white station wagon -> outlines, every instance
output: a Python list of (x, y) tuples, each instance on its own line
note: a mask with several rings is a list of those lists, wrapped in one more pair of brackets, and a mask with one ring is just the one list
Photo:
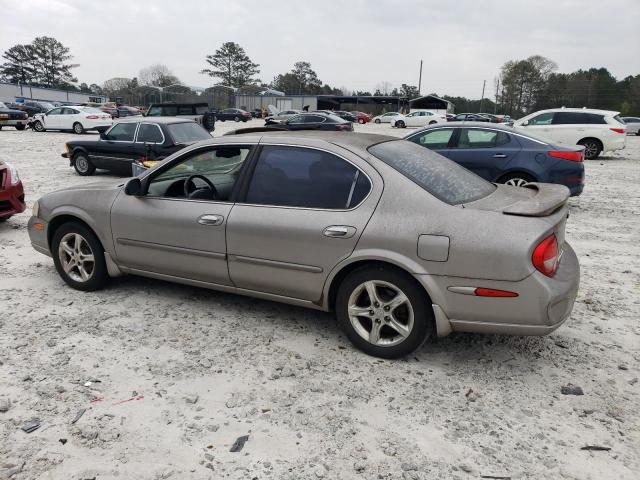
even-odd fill
[(581, 108), (560, 108), (540, 111), (524, 117), (514, 123), (514, 128), (522, 129), (562, 145), (581, 145), (585, 147), (585, 159), (595, 159), (603, 152), (618, 150), (625, 148), (626, 144), (626, 126), (619, 116), (619, 112)]

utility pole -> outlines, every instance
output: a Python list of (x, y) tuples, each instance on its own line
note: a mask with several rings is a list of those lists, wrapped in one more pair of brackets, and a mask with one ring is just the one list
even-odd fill
[(421, 93), (421, 84), (422, 76), (423, 60), (421, 60), (420, 63), (419, 77), (418, 92), (419, 97)]
[(497, 112), (497, 108), (498, 96), (500, 83), (500, 79), (498, 76), (496, 86), (496, 91), (494, 107), (494, 116)]
[(482, 113), (482, 109), (483, 105), (484, 97), (485, 92), (486, 80), (483, 80), (482, 97), (481, 96), (480, 108), (480, 112), (477, 113)]

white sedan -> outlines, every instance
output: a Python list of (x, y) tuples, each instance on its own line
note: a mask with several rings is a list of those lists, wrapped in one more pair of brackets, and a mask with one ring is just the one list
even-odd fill
[(111, 115), (93, 107), (77, 106), (60, 106), (52, 109), (45, 113), (38, 113), (33, 116), (32, 127), (36, 132), (43, 132), (47, 130), (65, 130), (72, 131), (77, 134), (81, 134), (89, 130), (102, 130), (111, 127), (113, 121)]
[(404, 115), (400, 115), (394, 118), (390, 125), (393, 127), (401, 128), (410, 127), (421, 127), (438, 123), (444, 123), (447, 121), (446, 116), (435, 114), (429, 111), (417, 111)]
[(393, 123), (393, 121), (397, 116), (401, 116), (401, 114), (397, 112), (390, 112), (377, 116), (372, 119), (372, 123), (373, 122), (377, 124), (384, 123)]

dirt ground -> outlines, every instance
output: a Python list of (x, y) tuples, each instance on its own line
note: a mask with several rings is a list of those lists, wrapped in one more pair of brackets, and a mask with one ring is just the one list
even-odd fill
[[(39, 479), (464, 479), (485, 478), (562, 479), (640, 479), (640, 137), (629, 137), (626, 150), (586, 163), (586, 187), (583, 196), (572, 199), (566, 237), (578, 253), (582, 268), (581, 290), (569, 321), (554, 334), (537, 338), (458, 334), (428, 344), (408, 359), (388, 362), (363, 355), (349, 344), (331, 315), (275, 303), (136, 277), (117, 278), (103, 291), (83, 294), (64, 285), (50, 259), (31, 249), (26, 228), (32, 202), (46, 192), (111, 176), (102, 173), (91, 179), (79, 177), (59, 155), (71, 134), (19, 132), (6, 128), (0, 131), (0, 160), (14, 162), (24, 182), (29, 210), (0, 226), (0, 478)], [(364, 125), (357, 130), (404, 134), (386, 125)], [(40, 419), (40, 428), (28, 434), (20, 428), (33, 417)], [(582, 387), (583, 396), (560, 394), (567, 383)], [(228, 451), (241, 434), (250, 436), (241, 452)], [(238, 126), (219, 122), (216, 136)], [(611, 450), (584, 450), (589, 446), (603, 446)]]

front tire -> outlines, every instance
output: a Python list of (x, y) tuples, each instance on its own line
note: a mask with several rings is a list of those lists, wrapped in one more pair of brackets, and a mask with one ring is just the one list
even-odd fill
[(91, 161), (87, 155), (83, 153), (77, 153), (74, 158), (74, 168), (79, 175), (84, 176), (92, 176), (95, 172), (96, 168)]
[(75, 222), (70, 222), (62, 225), (54, 232), (52, 243), (52, 253), (56, 269), (63, 280), (72, 288), (83, 291), (93, 291), (103, 288), (108, 279), (108, 275), (104, 255), (104, 250), (100, 242), (93, 232), (83, 225)]
[(19, 131), (21, 131), (25, 130), (26, 126), (27, 125), (21, 124), (19, 125), (15, 125), (15, 129)]
[(41, 121), (37, 120), (38, 121), (35, 121), (33, 125), (33, 129), (37, 132), (44, 132), (45, 130), (44, 126)]
[(234, 119), (235, 122), (239, 122), (240, 121), (240, 117), (239, 116), (235, 116)]
[(84, 128), (81, 123), (77, 122), (73, 124), (73, 132), (79, 135), (84, 133)]
[(345, 278), (339, 288), (335, 306), (338, 323), (355, 346), (369, 355), (390, 359), (405, 356), (419, 348), (435, 331), (433, 314), (428, 296), (411, 276), (401, 271), (391, 268), (373, 266), (356, 269)]
[(586, 159), (591, 160), (595, 159), (599, 156), (602, 151), (603, 147), (600, 141), (592, 138), (588, 138), (578, 142), (578, 145), (584, 146), (585, 149), (584, 154)]
[(381, 123), (381, 120), (380, 119), (376, 119), (375, 118), (374, 123), (379, 124)]
[(364, 119), (358, 119), (358, 123), (361, 124), (361, 125), (365, 123)]

